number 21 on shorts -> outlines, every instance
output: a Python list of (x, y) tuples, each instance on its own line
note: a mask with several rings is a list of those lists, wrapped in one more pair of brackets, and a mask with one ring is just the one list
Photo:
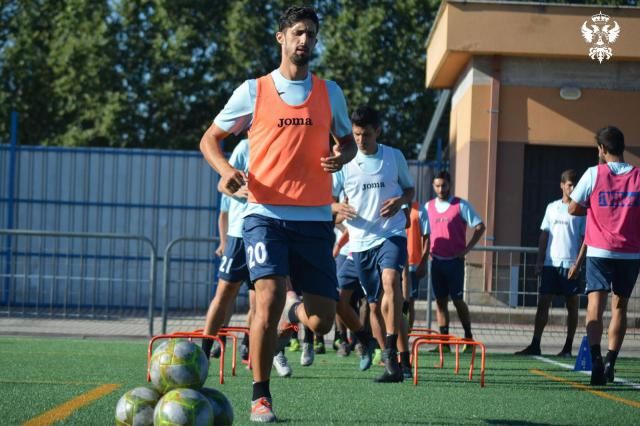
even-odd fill
[(256, 264), (264, 264), (267, 256), (265, 244), (263, 242), (259, 242), (252, 246), (247, 247), (248, 263), (249, 268), (253, 268)]

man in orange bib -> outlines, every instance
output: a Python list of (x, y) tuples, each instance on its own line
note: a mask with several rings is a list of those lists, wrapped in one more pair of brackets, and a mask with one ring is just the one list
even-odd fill
[[(220, 175), (220, 185), (224, 191), (233, 194), (248, 180), (249, 202), (245, 212), (243, 236), (251, 281), (256, 285), (256, 309), (250, 331), (250, 355), (253, 367), (253, 390), (251, 422), (273, 422), (277, 419), (273, 412), (269, 381), (276, 346), (278, 322), (282, 313), (289, 322), (301, 322), (315, 333), (325, 334), (331, 329), (335, 315), (337, 295), (337, 283), (332, 252), (334, 236), (331, 210), (332, 196), (332, 180), (330, 174), (339, 170), (355, 156), (356, 150), (343, 93), (336, 83), (318, 78), (309, 72), (308, 65), (318, 32), (319, 22), (313, 9), (306, 7), (290, 7), (281, 15), (276, 39), (281, 46), (281, 63), (278, 69), (263, 77), (246, 81), (238, 87), (202, 138), (200, 146), (206, 160)], [(230, 166), (220, 148), (219, 142), (231, 133), (238, 134), (246, 129), (249, 135), (249, 164), (248, 175)], [(285, 283), (289, 275), (294, 289), (303, 295), (303, 302), (286, 298)], [(329, 145), (330, 134), (336, 142), (332, 152)]]

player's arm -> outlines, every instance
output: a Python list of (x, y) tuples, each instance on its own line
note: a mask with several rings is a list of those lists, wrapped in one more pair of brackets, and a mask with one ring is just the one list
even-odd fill
[(333, 249), (333, 257), (337, 257), (338, 256), (340, 251), (349, 240), (349, 234), (347, 230), (345, 229), (340, 238), (335, 245)]
[(577, 258), (574, 264), (570, 268), (568, 274), (568, 279), (576, 279), (578, 276), (578, 274), (582, 267), (582, 265), (586, 256), (587, 246), (583, 241)]
[(228, 195), (232, 195), (245, 184), (246, 178), (244, 172), (233, 168), (229, 163), (224, 155), (220, 146), (221, 141), (231, 133), (221, 130), (215, 123), (210, 126), (202, 137), (200, 143), (200, 149), (204, 157), (214, 170), (220, 175), (219, 188), (222, 192)]
[(215, 252), (218, 257), (221, 257), (225, 249), (227, 243), (228, 221), (228, 211), (221, 211), (218, 217), (219, 245)]
[(485, 225), (482, 222), (477, 225), (473, 227), (474, 232), (470, 240), (462, 253), (458, 257), (462, 258), (466, 256), (477, 243), (480, 239), (486, 229)]
[(583, 175), (578, 182), (570, 196), (571, 201), (568, 207), (568, 214), (575, 216), (586, 216), (588, 201), (592, 193), (595, 182), (596, 167), (590, 167)]
[(332, 155), (320, 159), (321, 165), (326, 172), (334, 173), (340, 170), (344, 164), (346, 164), (354, 158), (357, 152), (357, 147), (354, 140), (346, 102), (344, 94), (338, 85), (331, 81), (327, 81), (327, 89), (329, 96), (332, 117), (331, 124), (331, 133), (335, 142), (332, 151)]
[(415, 194), (415, 190), (412, 186), (404, 189), (402, 196), (392, 198), (384, 201), (381, 207), (380, 214), (383, 217), (392, 217), (401, 209), (403, 205), (411, 204)]
[(341, 170), (342, 166), (352, 160), (355, 156), (357, 152), (357, 148), (352, 133), (339, 138), (334, 136), (335, 144), (333, 148), (333, 155), (321, 158), (321, 165), (326, 172), (333, 173)]
[(534, 271), (536, 275), (539, 275), (542, 271), (543, 266), (546, 255), (546, 250), (548, 242), (549, 235), (548, 231), (543, 230), (540, 234), (538, 244), (538, 249), (536, 265)]
[(570, 214), (574, 216), (585, 216), (587, 212), (587, 208), (573, 200), (571, 200), (571, 202), (568, 208), (569, 215)]

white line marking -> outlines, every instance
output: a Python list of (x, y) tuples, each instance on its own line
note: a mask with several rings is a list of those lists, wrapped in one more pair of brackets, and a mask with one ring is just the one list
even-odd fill
[[(540, 361), (568, 369), (573, 370), (574, 366), (553, 360), (540, 356), (533, 356), (531, 357)], [(636, 383), (617, 377), (615, 377), (614, 382), (626, 385), (632, 387), (636, 389), (640, 389), (640, 384)], [(579, 371), (579, 373), (589, 375), (592, 373), (589, 371)]]

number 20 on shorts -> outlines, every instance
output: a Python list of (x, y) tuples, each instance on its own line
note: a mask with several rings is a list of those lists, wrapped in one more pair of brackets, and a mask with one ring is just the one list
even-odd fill
[(266, 260), (267, 255), (266, 250), (265, 244), (263, 242), (259, 242), (252, 246), (247, 247), (248, 263), (249, 268), (253, 268), (256, 264), (263, 264)]

